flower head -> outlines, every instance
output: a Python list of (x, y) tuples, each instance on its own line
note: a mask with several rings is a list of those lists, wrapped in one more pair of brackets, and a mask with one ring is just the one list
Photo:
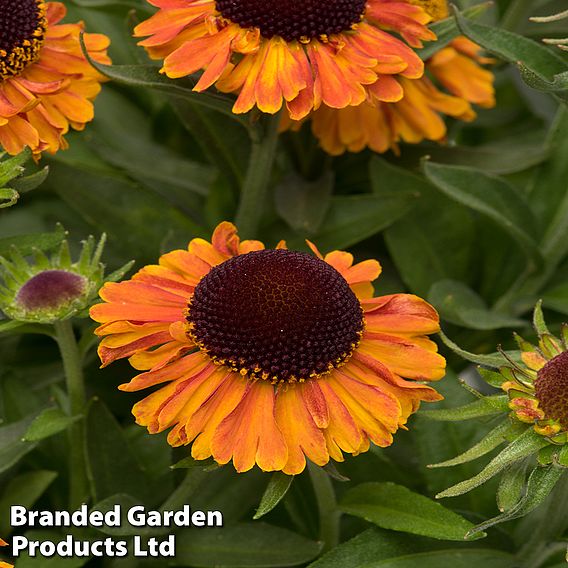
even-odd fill
[[(233, 109), (235, 113), (246, 113), (256, 106), (263, 112), (274, 114), (286, 103), (292, 118), (300, 119), (322, 104), (336, 109), (362, 103), (372, 91), (379, 101), (400, 100), (402, 93), (398, 77), (418, 78), (423, 74), (423, 62), (406, 43), (418, 48), (423, 40), (435, 39), (435, 35), (424, 25), (431, 19), (422, 8), (403, 1), (389, 0), (329, 0), (325, 2), (284, 0), (148, 0), (160, 10), (136, 28), (135, 36), (148, 38), (140, 42), (154, 59), (164, 59), (163, 72), (174, 79), (205, 70), (194, 87), (196, 91), (203, 91), (214, 85), (222, 92), (239, 93)], [(390, 30), (398, 34), (406, 41), (391, 35)]]
[(533, 345), (517, 335), (517, 341), (521, 350), (523, 365), (504, 366), (499, 372), (507, 379), (502, 385), (502, 389), (508, 394), (513, 416), (522, 422), (532, 424), (536, 432), (550, 439), (551, 442), (562, 444), (568, 442), (568, 326), (563, 326), (561, 337), (555, 337), (543, 328), (538, 335), (538, 345)]
[[(64, 136), (71, 127), (80, 130), (93, 118), (93, 100), (100, 90), (101, 75), (93, 69), (83, 55), (80, 43), (80, 34), (83, 30), (83, 24), (60, 24), (67, 11), (63, 3), (38, 0), (0, 0), (0, 146), (10, 154), (19, 154), (27, 145), (37, 157), (43, 151), (53, 153), (67, 146)], [(87, 50), (94, 59), (103, 63), (109, 63), (106, 51), (110, 41), (102, 34), (85, 34), (84, 38)]]
[(192, 444), (192, 456), (199, 461), (211, 457), (221, 465), (232, 461), (238, 472), (250, 470), (255, 464), (265, 471), (281, 470), (292, 475), (304, 470), (306, 458), (321, 466), (331, 459), (343, 461), (343, 453), (357, 454), (367, 450), (371, 442), (383, 447), (391, 444), (394, 431), (403, 426), (422, 401), (440, 400), (439, 394), (421, 381), (441, 379), (446, 363), (426, 334), (438, 331), (438, 315), (432, 307), (415, 296), (401, 294), (374, 298), (371, 281), (380, 274), (380, 265), (372, 259), (355, 265), (351, 254), (338, 251), (322, 256), (313, 244), (311, 254), (287, 250), (284, 243), (268, 251), (260, 241), (241, 241), (232, 223), (220, 223), (210, 242), (194, 238), (186, 250), (177, 250), (161, 256), (159, 264), (145, 267), (129, 281), (105, 285), (99, 293), (104, 302), (91, 308), (91, 317), (102, 324), (96, 333), (103, 337), (99, 350), (103, 366), (127, 356), (133, 367), (143, 372), (119, 388), (130, 392), (161, 386), (133, 407), (136, 422), (154, 433), (170, 429), (168, 440), (172, 446)]
[[(552, 336), (545, 323), (539, 302), (534, 311), (534, 322), (539, 344), (533, 345), (516, 334), (516, 338), (520, 351), (507, 352), (501, 351), (505, 364), (498, 368), (498, 372), (484, 367), (479, 368), (480, 376), (493, 387), (499, 388), (506, 393), (488, 396), (478, 393), (478, 400), (462, 407), (424, 412), (424, 416), (439, 420), (464, 420), (480, 417), (504, 415), (502, 420), (493, 427), (485, 437), (463, 453), (454, 458), (430, 467), (449, 467), (467, 463), (485, 455), (506, 442), (506, 447), (495, 455), (483, 469), (474, 476), (443, 491), (436, 497), (454, 497), (472, 490), (499, 474), (503, 474), (497, 499), (501, 514), (480, 524), (470, 531), (470, 536), (491, 526), (526, 515), (545, 500), (564, 474), (568, 460), (568, 325), (563, 324), (560, 338)], [(449, 341), (448, 346), (474, 362), (478, 357), (459, 348)], [(518, 478), (514, 484), (510, 482), (512, 474)], [(480, 356), (483, 363), (488, 360), (488, 356)]]
[[(15, 247), (9, 257), (0, 257), (0, 308), (10, 319), (21, 322), (50, 323), (71, 317), (86, 309), (89, 305), (104, 281), (104, 266), (100, 261), (105, 240), (104, 236), (97, 245), (91, 236), (84, 244), (79, 260), (72, 263), (69, 253), (67, 241), (63, 241), (59, 253), (48, 258), (41, 250), (36, 250), (32, 263), (28, 262)], [(119, 271), (118, 278), (124, 273)]]
[[(331, 155), (339, 155), (346, 151), (359, 152), (367, 147), (380, 154), (390, 149), (397, 151), (399, 142), (417, 143), (423, 140), (443, 141), (446, 135), (445, 115), (468, 122), (476, 117), (472, 104), (485, 108), (494, 106), (493, 74), (481, 66), (492, 61), (480, 55), (480, 48), (465, 37), (458, 37), (426, 61), (426, 73), (422, 78), (402, 77), (398, 80), (404, 96), (390, 101), (375, 96), (374, 90), (370, 88), (368, 97), (362, 104), (341, 109), (332, 108), (324, 104), (311, 115), (312, 130), (324, 150)], [(421, 6), (435, 20), (448, 17), (447, 0), (415, 0), (410, 3)], [(299, 124), (286, 120), (285, 127), (298, 128)]]

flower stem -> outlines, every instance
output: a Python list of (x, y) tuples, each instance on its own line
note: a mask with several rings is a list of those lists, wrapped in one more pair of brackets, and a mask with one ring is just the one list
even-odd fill
[(255, 238), (260, 223), (275, 159), (278, 143), (280, 119), (280, 114), (271, 115), (263, 115), (264, 129), (252, 130), (256, 133), (252, 141), (252, 149), (247, 172), (242, 188), (240, 201), (235, 221), (240, 233), (247, 238)]
[(340, 513), (337, 509), (337, 502), (331, 478), (322, 468), (309, 462), (308, 468), (317, 501), (320, 524), (320, 538), (324, 544), (322, 552), (325, 552), (335, 547), (339, 542), (339, 531)]
[[(84, 411), (86, 400), (82, 363), (82, 359), (72, 326), (71, 319), (54, 323), (56, 338), (62, 358), (70, 404), (70, 415), (74, 417), (79, 415)], [(70, 492), (69, 499), (70, 510), (77, 508), (83, 503), (88, 494), (88, 484), (86, 474), (86, 467), (84, 455), (84, 425), (82, 421), (77, 421), (70, 426), (68, 431), (70, 448), (69, 461)]]

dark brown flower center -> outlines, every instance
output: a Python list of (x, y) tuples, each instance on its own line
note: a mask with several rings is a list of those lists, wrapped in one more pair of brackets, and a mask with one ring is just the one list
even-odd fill
[(56, 309), (65, 305), (82, 296), (85, 289), (86, 282), (85, 278), (77, 274), (63, 270), (47, 270), (39, 273), (28, 280), (20, 289), (16, 297), (16, 302), (28, 312), (37, 310)]
[(539, 406), (544, 412), (547, 418), (551, 418), (559, 421), (563, 428), (568, 429), (568, 352), (564, 352), (549, 361), (546, 365), (539, 370), (535, 384), (536, 395), (539, 402)]
[(275, 382), (295, 382), (321, 375), (342, 364), (349, 358), (359, 342), (363, 329), (363, 314), (359, 301), (339, 272), (325, 262), (305, 253), (282, 250), (265, 250), (237, 256), (215, 267), (200, 281), (191, 300), (187, 319), (190, 337), (218, 364), (224, 364), (254, 379), (259, 378)]
[(19, 74), (30, 64), (37, 61), (45, 36), (47, 25), (45, 4), (43, 0), (0, 0), (0, 78), (5, 79)]
[(263, 36), (267, 38), (278, 36), (287, 41), (300, 40), (305, 41), (315, 38), (340, 33), (347, 30), (360, 21), (365, 10), (366, 0), (216, 0), (216, 7), (223, 17), (237, 24), (243, 28), (258, 28)]

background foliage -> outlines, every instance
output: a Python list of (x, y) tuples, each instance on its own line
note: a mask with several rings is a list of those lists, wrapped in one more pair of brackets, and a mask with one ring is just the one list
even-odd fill
[[(474, 124), (450, 123), (447, 146), (428, 144), (402, 148), (401, 157), (363, 152), (332, 159), (321, 152), (307, 130), (283, 136), (269, 201), (264, 206), (261, 237), (271, 245), (285, 237), (291, 247), (303, 248), (307, 237), (324, 250), (349, 247), (359, 259), (379, 257), (384, 269), (376, 290), (381, 295), (405, 290), (426, 297), (439, 309), (445, 334), (467, 351), (492, 354), (498, 344), (512, 348), (512, 327), (530, 338), (529, 315), (536, 300), (542, 297), (552, 329), (568, 316), (568, 114), (568, 59), (560, 52), (541, 46), (540, 37), (568, 36), (565, 22), (532, 25), (527, 16), (559, 12), (563, 3), (538, 0), (499, 0), (474, 20), (460, 16), (446, 24), (448, 34), (463, 32), (496, 56), (497, 107), (481, 111)], [(129, 410), (137, 397), (115, 390), (133, 371), (123, 362), (101, 371), (93, 348), (92, 324), (85, 318), (80, 325), (87, 364), (87, 384), (91, 402), (84, 420), (87, 435), (85, 449), (93, 504), (101, 509), (117, 502), (170, 510), (188, 501), (196, 509), (222, 509), (227, 526), (222, 529), (180, 531), (175, 562), (143, 562), (139, 559), (20, 559), (17, 567), (141, 566), (311, 566), (321, 568), (487, 567), (529, 566), (517, 552), (533, 529), (546, 521), (544, 506), (525, 519), (491, 528), (485, 538), (463, 542), (464, 534), (474, 525), (496, 514), (496, 480), (466, 495), (434, 503), (434, 494), (480, 471), (480, 462), (441, 470), (426, 467), (463, 452), (495, 425), (490, 418), (443, 424), (418, 416), (390, 449), (374, 450), (330, 469), (339, 504), (323, 510), (306, 473), (296, 478), (279, 506), (269, 509), (289, 481), (257, 471), (238, 476), (227, 467), (210, 471), (187, 461), (187, 450), (171, 450), (162, 435), (150, 436), (134, 424)], [(198, 101), (184, 82), (163, 82), (130, 37), (131, 26), (151, 13), (143, 0), (68, 0), (69, 20), (86, 20), (88, 30), (111, 35), (115, 82), (107, 84), (96, 104), (96, 119), (84, 133), (69, 135), (70, 149), (43, 160), (35, 176), (43, 184), (15, 182), (0, 197), (13, 201), (12, 188), (22, 193), (18, 205), (0, 211), (0, 255), (14, 243), (54, 250), (65, 236), (54, 225), (61, 222), (72, 236), (72, 247), (91, 234), (108, 233), (105, 261), (112, 270), (135, 258), (137, 268), (196, 236), (208, 236), (219, 221), (233, 218), (248, 158), (250, 120), (229, 118), (222, 100)], [(65, 509), (68, 483), (65, 430), (68, 426), (62, 368), (55, 343), (43, 335), (13, 333), (8, 323), (0, 323), (0, 533), (9, 538), (8, 508), (15, 501), (40, 509)], [(458, 374), (475, 375), (466, 362), (446, 350), (451, 370), (439, 386), (446, 399), (439, 407), (453, 407), (471, 401), (473, 396), (458, 384)], [(321, 556), (320, 517), (341, 513), (341, 545)], [(562, 566), (566, 545), (561, 543), (530, 566)], [(508, 477), (522, 491), (525, 466)], [(259, 520), (252, 520), (262, 499), (261, 512), (270, 511)], [(93, 529), (85, 538), (101, 538)], [(461, 2), (464, 11), (474, 3)]]

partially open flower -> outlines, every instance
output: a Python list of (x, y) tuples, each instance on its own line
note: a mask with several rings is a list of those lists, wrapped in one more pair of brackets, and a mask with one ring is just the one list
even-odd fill
[[(83, 55), (79, 37), (84, 24), (61, 24), (66, 12), (65, 4), (40, 0), (0, 0), (0, 146), (11, 155), (19, 154), (27, 145), (37, 157), (43, 151), (53, 153), (68, 146), (64, 137), (71, 127), (80, 130), (93, 118), (94, 112), (92, 102), (99, 92), (102, 76), (92, 68)], [(92, 58), (102, 63), (110, 63), (106, 53), (109, 41), (106, 36), (99, 34), (84, 34), (85, 44)]]
[(404, 426), (421, 401), (434, 401), (442, 398), (423, 382), (442, 378), (446, 363), (426, 334), (438, 331), (438, 315), (432, 307), (416, 296), (401, 294), (373, 298), (372, 282), (381, 272), (379, 263), (371, 259), (355, 265), (350, 253), (335, 251), (324, 256), (311, 244), (312, 254), (287, 250), (284, 243), (268, 251), (260, 241), (240, 241), (234, 225), (222, 222), (215, 231), (211, 243), (198, 238), (191, 241), (187, 250), (176, 250), (161, 257), (158, 265), (146, 266), (129, 281), (105, 285), (99, 293), (105, 302), (91, 308), (91, 317), (102, 324), (96, 333), (103, 337), (98, 351), (104, 366), (127, 356), (134, 367), (143, 372), (119, 388), (130, 392), (161, 386), (133, 407), (135, 420), (152, 434), (170, 429), (168, 440), (172, 446), (192, 444), (192, 456), (200, 461), (212, 456), (221, 465), (231, 461), (240, 473), (258, 465), (262, 470), (297, 474), (305, 468), (306, 459), (323, 466), (331, 459), (342, 462), (344, 453), (356, 454), (367, 451), (371, 444), (389, 446), (397, 429)]
[[(403, 94), (401, 98), (389, 101), (375, 97), (373, 89), (369, 89), (368, 97), (362, 104), (341, 109), (336, 109), (324, 104), (311, 115), (312, 130), (324, 150), (331, 155), (340, 155), (346, 151), (357, 152), (367, 148), (382, 154), (390, 149), (398, 151), (399, 142), (414, 143), (429, 140), (442, 142), (446, 135), (445, 117), (449, 116), (467, 122), (474, 120), (476, 116), (472, 103), (486, 109), (495, 105), (492, 73), (481, 66), (492, 61), (480, 55), (480, 48), (465, 37), (458, 37), (426, 61), (426, 72), (422, 78), (401, 77), (399, 81)], [(447, 17), (448, 13), (446, 1), (416, 0), (412, 4), (421, 5), (435, 20)], [(300, 124), (290, 121), (285, 123), (285, 127), (298, 128)]]
[[(152, 58), (164, 60), (163, 72), (173, 78), (183, 77), (204, 70), (195, 87), (195, 91), (203, 91), (214, 85), (222, 92), (238, 93), (238, 97), (233, 109), (235, 113), (246, 113), (256, 106), (263, 112), (274, 114), (286, 103), (292, 118), (300, 119), (323, 104), (335, 109), (361, 104), (371, 93), (379, 101), (399, 100), (402, 95), (399, 77), (416, 78), (423, 74), (423, 62), (409, 46), (421, 47), (421, 40), (432, 40), (436, 37), (425, 25), (431, 19), (421, 7), (397, 0), (304, 0), (300, 2), (293, 0), (147, 0), (160, 9), (156, 14), (135, 29), (136, 37), (150, 36), (141, 42)], [(389, 32), (400, 35), (404, 41)]]
[[(568, 326), (563, 324), (560, 337), (554, 337), (546, 327), (539, 302), (534, 311), (534, 323), (538, 336), (538, 344), (534, 345), (515, 335), (520, 352), (500, 352), (507, 364), (500, 367), (497, 372), (484, 367), (479, 368), (480, 376), (494, 387), (499, 388), (506, 393), (488, 396), (478, 393), (479, 398), (474, 402), (462, 407), (425, 412), (424, 415), (433, 419), (456, 421), (488, 416), (503, 417), (484, 438), (460, 455), (430, 467), (449, 467), (467, 463), (487, 454), (502, 444), (507, 444), (503, 450), (495, 455), (478, 474), (441, 492), (437, 497), (454, 497), (474, 489), (498, 474), (502, 475), (497, 498), (501, 514), (475, 527), (469, 534), (478, 533), (493, 525), (528, 514), (547, 498), (568, 469)], [(469, 354), (450, 342), (449, 346), (472, 361), (479, 359), (485, 363), (488, 357)]]
[(564, 325), (560, 337), (555, 337), (547, 331), (542, 331), (538, 337), (538, 345), (534, 345), (517, 336), (517, 341), (522, 352), (523, 366), (517, 365), (503, 368), (499, 371), (508, 379), (501, 387), (509, 394), (511, 408), (515, 417), (520, 420), (533, 425), (536, 432), (549, 438), (554, 443), (568, 443), (568, 326)]
[(15, 247), (9, 257), (0, 257), (0, 309), (10, 319), (21, 322), (50, 323), (68, 318), (86, 309), (90, 304), (104, 281), (104, 266), (100, 261), (104, 243), (104, 236), (97, 245), (91, 236), (84, 244), (79, 260), (73, 263), (70, 258), (67, 242), (63, 241), (59, 253), (49, 258), (38, 249), (29, 263)]

